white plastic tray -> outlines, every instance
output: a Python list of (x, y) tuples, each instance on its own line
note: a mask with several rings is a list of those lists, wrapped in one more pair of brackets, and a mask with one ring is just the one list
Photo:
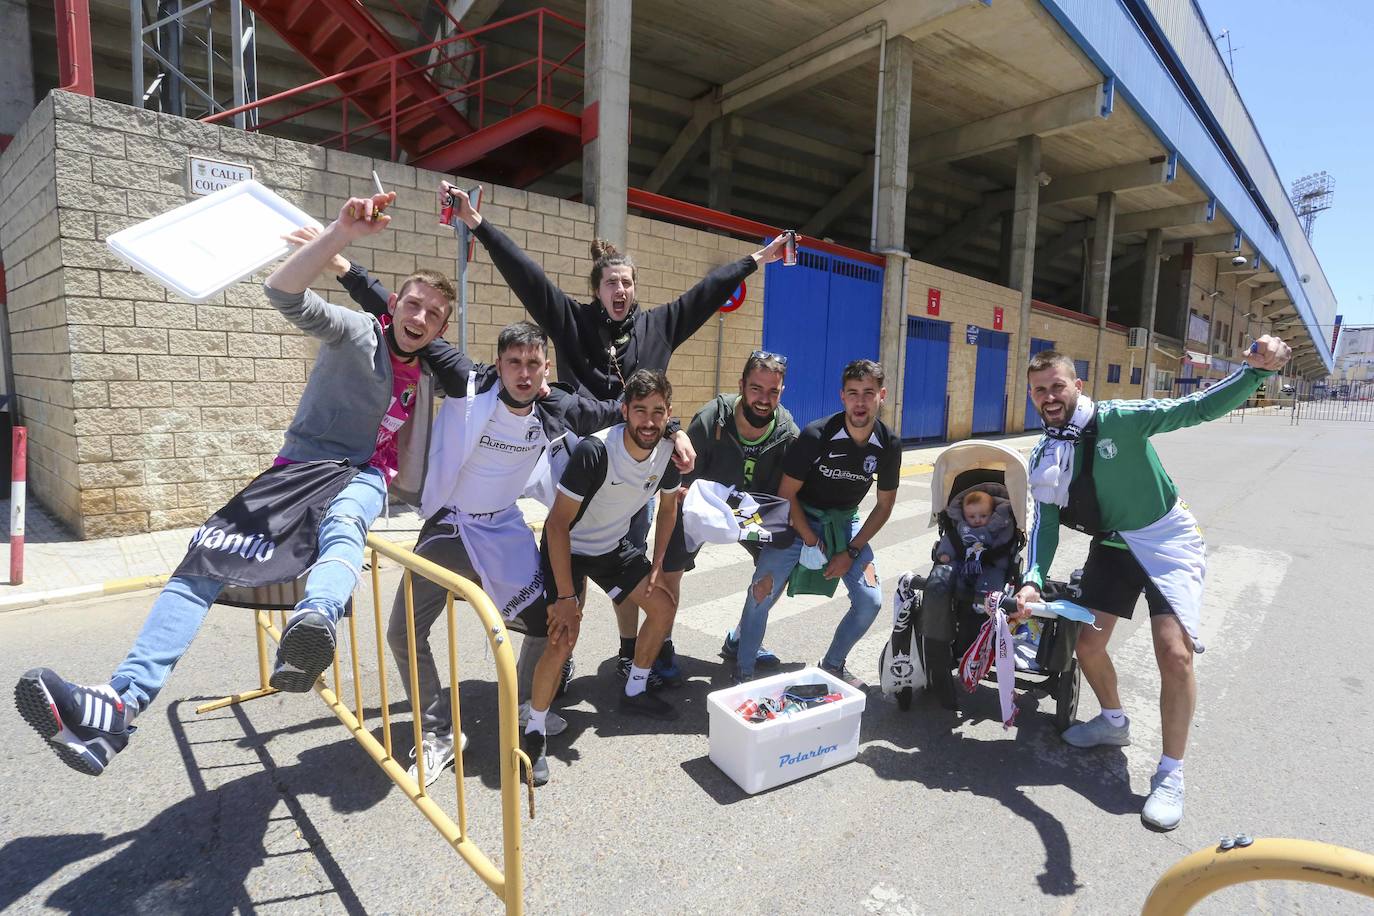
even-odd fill
[(235, 184), (109, 236), (106, 244), (116, 255), (137, 270), (152, 277), (177, 294), (194, 302), (204, 302), (235, 282), (286, 254), (291, 248), (280, 236), (303, 226), (321, 227), (316, 220), (256, 181), (250, 180)]

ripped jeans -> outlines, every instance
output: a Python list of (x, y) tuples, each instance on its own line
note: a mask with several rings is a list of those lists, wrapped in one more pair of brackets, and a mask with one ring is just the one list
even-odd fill
[[(744, 677), (752, 676), (757, 653), (764, 639), (770, 610), (787, 586), (789, 577), (798, 563), (803, 546), (802, 539), (798, 538), (786, 548), (764, 547), (760, 552), (736, 634), (738, 638), (737, 671)], [(842, 668), (851, 649), (866, 633), (876, 618), (881, 607), (882, 595), (872, 545), (865, 545), (842, 580), (849, 594), (850, 604), (848, 611), (837, 624), (831, 643), (821, 663), (837, 670)], [(849, 534), (851, 540), (861, 528), (860, 520), (854, 519)], [(820, 517), (809, 515), (813, 528), (819, 529)], [(873, 582), (867, 581), (866, 568), (873, 565)], [(764, 587), (771, 579), (771, 589), (760, 597)]]
[[(199, 576), (178, 576), (171, 578), (154, 603), (132, 648), (111, 679), (111, 684), (124, 700), (140, 711), (150, 706), (178, 661), (185, 654), (223, 586), (218, 580)], [(305, 596), (297, 605), (297, 610), (305, 608), (321, 611), (338, 620), (358, 581), (367, 532), (384, 506), (387, 486), (382, 472), (370, 466), (362, 469), (330, 503), (319, 528), (319, 555), (306, 580)]]

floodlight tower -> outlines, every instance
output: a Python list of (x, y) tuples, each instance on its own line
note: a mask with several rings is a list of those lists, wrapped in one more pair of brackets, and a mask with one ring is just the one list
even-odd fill
[(1334, 195), (1334, 179), (1324, 170), (1300, 178), (1293, 182), (1291, 189), (1291, 200), (1301, 221), (1305, 236), (1311, 241), (1312, 227), (1317, 214), (1331, 208)]

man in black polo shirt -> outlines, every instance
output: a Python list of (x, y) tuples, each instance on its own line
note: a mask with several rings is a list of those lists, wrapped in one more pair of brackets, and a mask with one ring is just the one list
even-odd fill
[[(843, 579), (850, 597), (850, 608), (839, 624), (820, 667), (860, 689), (867, 685), (844, 666), (848, 653), (869, 628), (881, 608), (882, 594), (870, 541), (887, 521), (895, 503), (901, 462), (901, 442), (877, 416), (886, 394), (883, 367), (865, 358), (848, 364), (841, 375), (843, 411), (807, 425), (786, 453), (778, 495), (790, 500), (792, 524), (800, 538), (787, 548), (765, 547), (761, 552), (739, 625), (736, 681), (751, 679), (770, 610), (782, 592), (833, 595), (838, 579)], [(877, 504), (860, 526), (857, 508), (877, 476)]]

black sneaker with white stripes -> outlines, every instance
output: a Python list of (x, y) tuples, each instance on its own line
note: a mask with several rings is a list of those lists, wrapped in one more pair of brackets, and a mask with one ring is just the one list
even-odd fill
[[(627, 682), (633, 662), (633, 659), (619, 655), (617, 663), (616, 673), (620, 680)], [(664, 688), (665, 684), (663, 679), (657, 671), (651, 669), (647, 679), (647, 690), (656, 691)]]
[(269, 680), (269, 685), (281, 691), (301, 693), (311, 691), (322, 672), (333, 663), (335, 655), (335, 623), (330, 615), (314, 609), (301, 609), (291, 617), (283, 633), (278, 649), (274, 669)]
[(69, 683), (49, 668), (34, 668), (25, 673), (16, 684), (14, 695), (17, 709), (26, 722), (46, 740), (58, 758), (74, 770), (93, 776), (101, 775), (115, 754), (124, 748), (135, 729), (129, 722), (134, 716), (110, 685), (91, 687)]

